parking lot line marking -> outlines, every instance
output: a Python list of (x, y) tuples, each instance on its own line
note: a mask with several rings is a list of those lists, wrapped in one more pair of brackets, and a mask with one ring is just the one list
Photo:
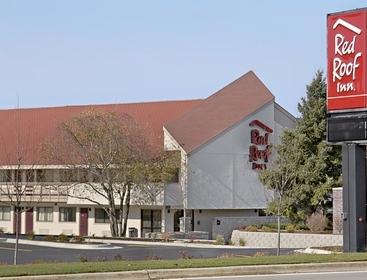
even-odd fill
[(149, 245), (141, 245), (135, 244), (137, 245), (133, 244), (130, 244), (132, 245), (128, 245), (128, 247), (149, 247)]
[[(0, 250), (9, 250), (14, 251), (14, 248), (2, 247), (0, 247)], [(18, 251), (29, 252), (33, 251), (32, 250), (28, 249), (22, 249), (18, 248)]]

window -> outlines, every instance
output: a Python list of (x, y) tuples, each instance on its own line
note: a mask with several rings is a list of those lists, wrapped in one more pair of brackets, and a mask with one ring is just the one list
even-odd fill
[(95, 223), (109, 223), (109, 218), (107, 213), (104, 209), (96, 208), (95, 211)]
[(36, 171), (36, 181), (39, 182), (53, 182), (53, 170), (49, 169), (50, 170), (44, 169), (39, 169), (37, 170)]
[[(100, 208), (96, 208), (95, 211), (95, 223), (108, 223), (110, 222), (109, 217), (107, 213), (104, 209)], [(115, 216), (116, 214), (116, 219), (120, 218), (119, 217), (119, 213), (120, 213), (119, 209), (116, 209)]]
[(142, 232), (142, 236), (145, 237), (145, 233), (157, 232), (161, 232), (162, 228), (161, 223), (161, 210), (147, 210), (143, 209), (145, 210), (141, 210), (141, 220)]
[(0, 181), (3, 182), (12, 182), (12, 170), (0, 170)]
[(0, 206), (0, 221), (10, 221), (10, 217), (11, 209), (9, 206)]
[(77, 182), (77, 171), (72, 169), (60, 169), (59, 172), (60, 182)]
[(75, 222), (76, 220), (76, 208), (74, 207), (60, 207), (59, 210), (59, 221), (62, 222)]
[(38, 207), (37, 210), (37, 221), (44, 222), (52, 222), (53, 220), (53, 207)]

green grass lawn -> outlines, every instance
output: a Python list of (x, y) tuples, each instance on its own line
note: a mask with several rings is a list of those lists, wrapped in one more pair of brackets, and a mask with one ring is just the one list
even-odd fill
[(286, 264), (309, 263), (340, 262), (367, 261), (367, 253), (351, 253), (349, 254), (315, 255), (287, 255), (278, 257), (274, 256), (243, 257), (212, 259), (191, 259), (169, 260), (130, 261), (85, 262), (63, 263), (45, 263), (21, 265), (14, 266), (10, 265), (0, 265), (0, 277), (13, 276), (26, 276), (35, 275), (58, 274), (88, 273), (99, 272), (130, 271), (148, 269), (164, 269), (187, 268), (215, 267), (226, 266), (262, 265), (273, 264)]

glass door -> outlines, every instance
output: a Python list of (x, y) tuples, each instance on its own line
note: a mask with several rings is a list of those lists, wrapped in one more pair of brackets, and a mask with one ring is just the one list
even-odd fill
[(142, 236), (143, 237), (145, 237), (145, 233), (157, 232), (161, 232), (162, 228), (161, 214), (161, 210), (152, 210), (144, 209), (142, 210), (141, 211), (141, 222), (142, 230), (141, 228)]

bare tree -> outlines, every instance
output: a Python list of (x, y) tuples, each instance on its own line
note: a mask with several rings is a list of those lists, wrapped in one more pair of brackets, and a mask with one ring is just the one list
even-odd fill
[(21, 110), (18, 108), (15, 113), (16, 122), (13, 127), (15, 131), (6, 131), (15, 137), (14, 141), (10, 142), (5, 140), (3, 135), (0, 140), (1, 149), (2, 153), (0, 173), (0, 201), (14, 210), (14, 220), (15, 242), (13, 263), (16, 265), (18, 261), (19, 235), (21, 230), (20, 223), (22, 213), (32, 209), (34, 207), (43, 200), (44, 191), (43, 187), (35, 184), (36, 168), (35, 159), (32, 158), (32, 153), (28, 140), (29, 138), (26, 131), (20, 129), (21, 115)]
[(148, 182), (150, 177), (162, 166), (162, 162), (170, 162), (158, 152), (154, 152), (146, 132), (128, 115), (120, 115), (109, 112), (86, 111), (61, 125), (54, 140), (46, 145), (44, 149), (44, 154), (51, 162), (63, 165), (68, 172), (78, 172), (79, 179), (68, 185), (67, 195), (74, 198), (86, 200), (103, 208), (109, 217), (110, 231), (113, 237), (126, 235), (126, 227), (129, 213), (132, 190), (144, 190), (140, 186)]

